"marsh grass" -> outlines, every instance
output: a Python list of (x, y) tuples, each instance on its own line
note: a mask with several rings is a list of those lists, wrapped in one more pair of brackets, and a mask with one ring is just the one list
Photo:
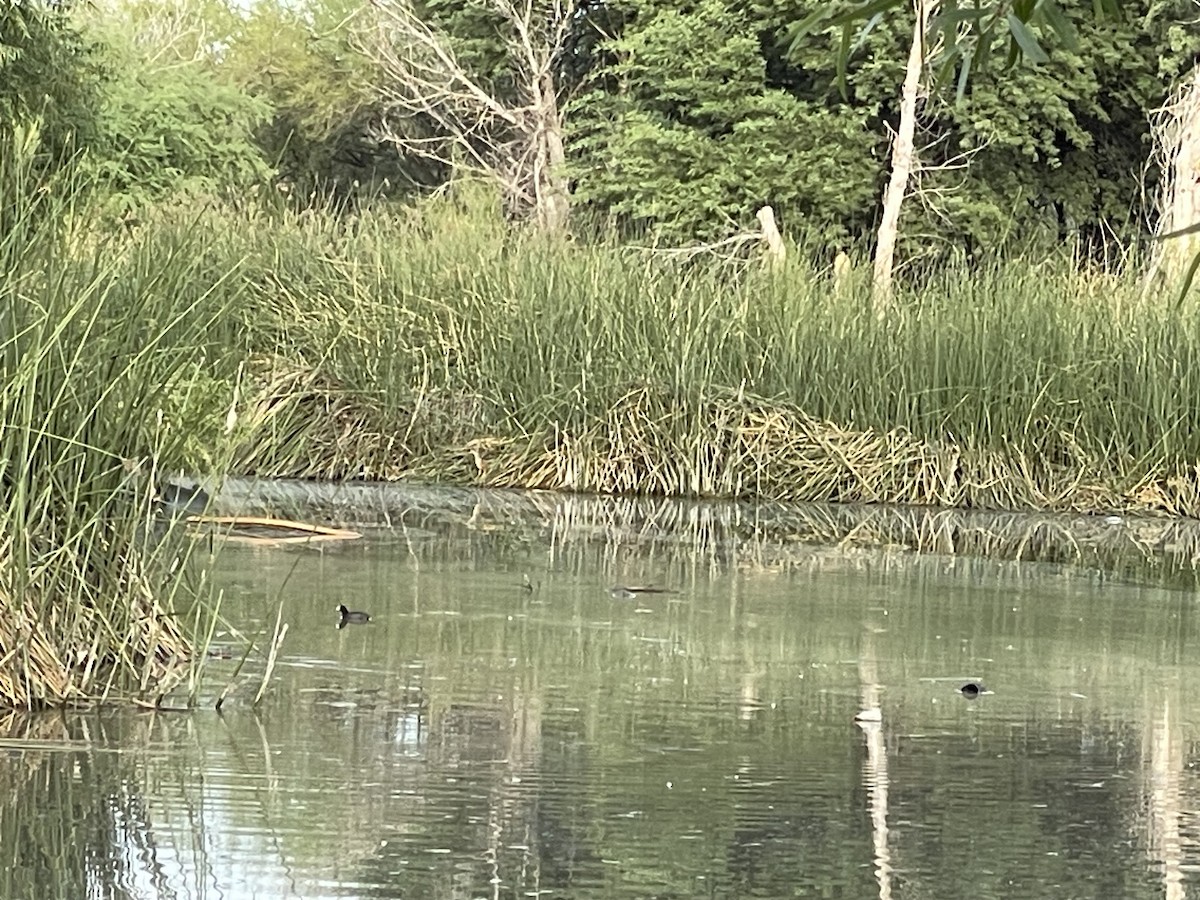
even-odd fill
[(293, 212), (260, 199), (160, 208), (116, 235), (90, 224), (72, 184), (32, 180), (28, 146), (0, 153), (0, 268), (0, 616), (0, 706), (27, 707), (124, 696), (158, 697), (185, 678), (194, 698), (203, 658), (193, 647), (211, 636), (217, 611), (182, 530), (164, 532), (153, 513), (155, 484), (170, 470), (345, 479), (425, 478), (462, 483), (613, 493), (927, 505), (986, 509), (1127, 510), (1200, 517), (1200, 316), (1187, 293), (1146, 294), (1135, 272), (1098, 275), (1059, 259), (950, 266), (906, 285), (887, 319), (874, 315), (863, 278), (837, 285), (799, 249), (783, 268), (685, 260), (603, 242), (552, 241), (507, 229), (490, 203), (457, 191), (415, 208), (370, 208), (354, 216)]
[(160, 696), (185, 675), (192, 650), (187, 620), (204, 617), (190, 606), (201, 598), (188, 578), (191, 545), (163, 532), (152, 511), (155, 487), (166, 466), (176, 465), (194, 426), (171, 400), (198, 360), (207, 357), (218, 369), (225, 356), (219, 326), (230, 289), (197, 273), (181, 231), (162, 241), (131, 242), (75, 232), (69, 224), (79, 219), (69, 172), (56, 184), (33, 179), (29, 146), (19, 141), (0, 153), (0, 190), (7, 200), (0, 238), (0, 384), (0, 487), (5, 501), (0, 514), (0, 706), (31, 707), (132, 696)]
[(882, 320), (873, 315), (863, 280), (839, 287), (796, 254), (782, 270), (685, 262), (615, 245), (556, 241), (505, 231), (478, 197), (451, 195), (417, 208), (367, 210), (354, 217), (220, 206), (190, 225), (217, 272), (236, 264), (245, 275), (242, 319), (257, 389), (242, 424), (238, 469), (253, 474), (330, 478), (424, 477), (471, 483), (607, 492), (929, 504), (994, 509), (1133, 509), (1200, 515), (1197, 345), (1200, 335), (1194, 300), (1142, 293), (1136, 271), (1105, 275), (1075, 268), (1067, 259), (953, 265), (905, 286), (892, 314)]

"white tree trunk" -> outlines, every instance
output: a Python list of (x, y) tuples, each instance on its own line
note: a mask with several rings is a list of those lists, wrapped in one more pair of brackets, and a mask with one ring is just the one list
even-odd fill
[(890, 178), (884, 194), (882, 216), (877, 233), (873, 275), (873, 294), (876, 311), (881, 316), (891, 302), (895, 249), (901, 210), (915, 162), (914, 140), (917, 102), (920, 92), (925, 60), (925, 43), (928, 21), (936, 6), (935, 0), (914, 0), (914, 20), (913, 37), (902, 88), (900, 117), (892, 149)]
[(537, 85), (538, 96), (535, 106), (539, 116), (535, 190), (537, 220), (542, 230), (552, 233), (567, 230), (569, 210), (569, 190), (565, 173), (565, 155), (562, 131), (562, 125), (554, 77), (548, 72), (542, 75)]
[[(1200, 224), (1200, 67), (1179, 87), (1172, 101), (1156, 112), (1154, 136), (1164, 184), (1160, 204), (1161, 217), (1158, 226), (1158, 234), (1165, 234)], [(1146, 284), (1147, 291), (1164, 287), (1168, 290), (1178, 291), (1180, 281), (1189, 269), (1200, 250), (1200, 232), (1160, 241), (1156, 246)]]
[(786, 247), (779, 231), (772, 207), (768, 205), (759, 209), (756, 215), (762, 230), (763, 239), (767, 246), (768, 258), (772, 266), (782, 265), (786, 258)]

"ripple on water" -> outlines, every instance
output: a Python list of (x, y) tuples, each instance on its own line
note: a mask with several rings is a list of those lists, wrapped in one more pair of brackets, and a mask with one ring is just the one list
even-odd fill
[[(363, 542), (352, 554), (310, 554), (274, 564), (273, 578), (296, 568), (285, 599), (290, 628), (274, 681), (257, 711), (250, 708), (262, 660), (249, 661), (223, 714), (116, 716), (52, 750), (33, 742), (9, 748), (21, 763), (3, 773), (22, 812), (0, 835), (26, 834), (46, 859), (72, 860), (62, 835), (86, 847), (93, 879), (119, 882), (137, 897), (568, 898), (878, 896), (881, 877), (900, 896), (976, 897), (1159, 896), (1168, 877), (1194, 878), (1186, 858), (1200, 833), (1188, 810), (1200, 807), (1189, 748), (1200, 745), (1200, 707), (1180, 686), (1196, 682), (1200, 617), (1183, 616), (1177, 596), (1005, 571), (1001, 578), (982, 565), (938, 566), (893, 555), (882, 561), (821, 551), (829, 567), (774, 564), (779, 548), (730, 544), (702, 558), (650, 530), (614, 531), (606, 518), (588, 542), (543, 538), (551, 516), (520, 537), (451, 527), (440, 545), (435, 527), (417, 544)], [(605, 588), (633, 575), (688, 585), (684, 603), (614, 604)], [(332, 603), (351, 598), (380, 624), (339, 633), (328, 618)], [(865, 732), (852, 719), (866, 705), (879, 707), (882, 721)], [(967, 700), (958, 691), (963, 679), (978, 680), (996, 693)], [(250, 556), (233, 580), (257, 584), (262, 562)], [(275, 620), (247, 594), (244, 623)], [(535, 596), (513, 587), (527, 569), (539, 587)], [(640, 536), (605, 544), (610, 532)]]

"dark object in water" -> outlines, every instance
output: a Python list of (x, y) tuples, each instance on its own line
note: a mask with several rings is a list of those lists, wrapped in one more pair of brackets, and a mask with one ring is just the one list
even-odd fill
[(648, 586), (632, 586), (616, 585), (609, 588), (609, 593), (614, 599), (627, 600), (634, 599), (641, 594), (674, 594), (679, 592), (671, 589)]
[(341, 629), (345, 627), (349, 624), (367, 624), (370, 620), (369, 614), (365, 612), (349, 610), (344, 604), (339, 604), (336, 608), (340, 617), (337, 628)]
[(203, 489), (198, 486), (189, 487), (172, 482), (167, 482), (159, 487), (156, 498), (158, 507), (161, 511), (173, 518), (194, 515), (202, 515), (210, 502), (210, 496)]
[(963, 696), (969, 699), (973, 699), (986, 692), (984, 685), (974, 682), (968, 682), (959, 689)]

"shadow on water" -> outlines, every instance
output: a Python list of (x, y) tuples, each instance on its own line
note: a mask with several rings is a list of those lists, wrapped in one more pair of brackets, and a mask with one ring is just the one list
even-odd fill
[[(365, 531), (364, 541), (307, 548), (226, 547), (217, 573), (234, 626), (249, 631), (272, 621), (279, 601), (291, 626), (270, 693), (257, 711), (249, 688), (233, 693), (221, 716), (207, 708), (175, 716), (123, 712), (10, 720), (0, 744), (1, 896), (495, 898), (1062, 896), (1182, 897), (1200, 841), (1199, 702), (1188, 688), (1200, 678), (1193, 594), (1182, 590), (1191, 535), (1177, 523), (931, 513), (641, 501), (431, 488), (374, 489), (230, 484), (213, 500), (226, 511), (321, 520)], [(658, 584), (678, 593), (613, 596), (612, 584)], [(214, 695), (233, 674), (234, 661), (211, 660), (208, 678)], [(340, 627), (342, 603), (371, 617)], [(959, 689), (968, 680), (991, 690), (969, 699)], [(878, 709), (878, 722), (853, 723), (862, 708)]]

